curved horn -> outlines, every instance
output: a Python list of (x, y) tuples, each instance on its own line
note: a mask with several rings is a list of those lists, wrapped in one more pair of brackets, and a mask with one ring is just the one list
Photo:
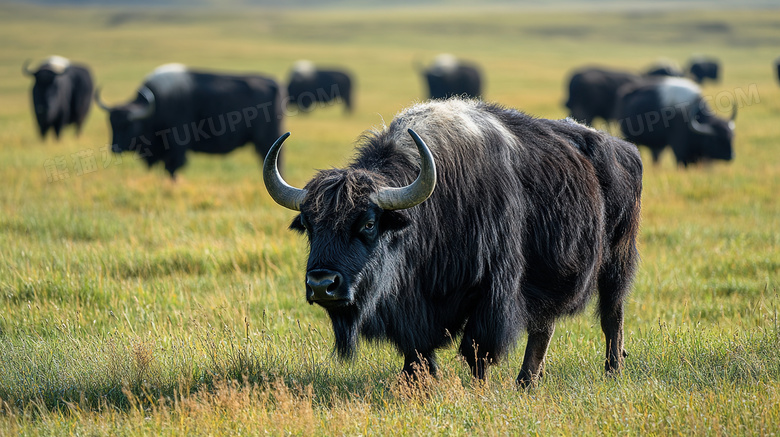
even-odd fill
[(30, 70), (29, 69), (29, 64), (32, 62), (30, 61), (32, 60), (28, 59), (23, 63), (22, 70), (23, 74), (30, 76), (32, 76), (36, 73)]
[(156, 101), (153, 93), (148, 87), (144, 86), (137, 91), (143, 97), (144, 97), (148, 104), (143, 110), (135, 111), (128, 116), (129, 120), (134, 121), (148, 118), (153, 115), (155, 111)]
[(714, 135), (715, 133), (714, 129), (711, 125), (707, 124), (703, 124), (698, 121), (696, 117), (701, 111), (700, 103), (698, 104), (692, 104), (689, 114), (689, 126), (691, 130), (697, 133), (704, 135)]
[(266, 188), (273, 200), (280, 205), (292, 210), (300, 211), (300, 207), (307, 193), (306, 189), (299, 189), (291, 186), (284, 181), (279, 172), (277, 164), (278, 156), (284, 141), (291, 135), (289, 131), (278, 138), (271, 147), (265, 158), (263, 166), (263, 178)]
[(431, 151), (422, 139), (412, 129), (408, 129), (408, 132), (414, 141), (418, 149), (421, 158), (420, 173), (415, 181), (411, 184), (405, 187), (388, 187), (380, 189), (371, 199), (381, 208), (387, 210), (397, 210), (410, 208), (423, 202), (433, 193), (436, 183), (436, 169), (434, 160)]
[(97, 87), (95, 90), (93, 98), (98, 107), (108, 112), (110, 112), (112, 108), (105, 104), (100, 97), (101, 87)]

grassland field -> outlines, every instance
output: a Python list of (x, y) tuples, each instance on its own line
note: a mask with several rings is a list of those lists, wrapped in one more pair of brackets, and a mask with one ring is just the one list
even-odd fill
[[(0, 435), (334, 435), (777, 435), (780, 431), (780, 296), (780, 87), (771, 62), (780, 54), (780, 9), (571, 10), (488, 7), (340, 10), (268, 10), (53, 8), (0, 3)], [(695, 52), (721, 59), (723, 80), (703, 87), (714, 102), (738, 102), (734, 160), (678, 169), (670, 152), (654, 167), (646, 150), (639, 272), (626, 308), (626, 369), (617, 379), (602, 376), (604, 339), (593, 311), (559, 322), (549, 353), (545, 380), (525, 392), (514, 388), (525, 339), (505, 361), (491, 368), (486, 384), (475, 383), (454, 347), (441, 352), (442, 376), (416, 385), (397, 378), (403, 361), (388, 344), (363, 343), (355, 360), (341, 363), (332, 356), (332, 335), (325, 311), (305, 303), (302, 282), (307, 248), (305, 240), (286, 229), (294, 214), (273, 203), (264, 189), (252, 146), (223, 157), (193, 155), (174, 184), (159, 167), (150, 170), (132, 155), (109, 155), (110, 134), (105, 114), (94, 107), (80, 137), (67, 129), (61, 142), (37, 138), (30, 103), (30, 81), (20, 73), (23, 61), (57, 54), (90, 64), (106, 101), (119, 103), (132, 98), (143, 77), (158, 65), (174, 61), (213, 70), (262, 72), (283, 80), (298, 58), (349, 69), (356, 78), (356, 112), (346, 116), (339, 105), (287, 116), (286, 179), (299, 187), (318, 169), (346, 164), (361, 132), (387, 124), (399, 110), (424, 98), (423, 84), (412, 66), (445, 51), (481, 64), (486, 78), (485, 98), (544, 118), (564, 118), (565, 82), (572, 68), (594, 63), (639, 71), (662, 56), (683, 63)]]

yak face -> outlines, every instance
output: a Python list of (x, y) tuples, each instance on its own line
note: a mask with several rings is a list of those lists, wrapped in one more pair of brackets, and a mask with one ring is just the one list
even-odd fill
[(110, 111), (109, 119), (112, 131), (112, 152), (117, 153), (121, 153), (127, 151), (139, 152), (141, 146), (145, 143), (142, 139), (148, 130), (148, 121), (145, 119), (134, 119), (132, 114), (139, 110), (132, 104), (116, 108)]
[(382, 262), (380, 258), (390, 237), (405, 227), (407, 223), (403, 211), (385, 211), (370, 200), (370, 195), (382, 185), (380, 176), (364, 170), (336, 169), (322, 172), (307, 184), (308, 196), (301, 206), (301, 212), (291, 224), (291, 229), (307, 234), (310, 249), (305, 280), (306, 299), (310, 304), (317, 303), (328, 310), (357, 305), (371, 299), (361, 294), (368, 292), (373, 274), (372, 269)]
[(119, 106), (111, 107), (105, 104), (100, 98), (100, 89), (96, 90), (94, 98), (98, 106), (108, 112), (112, 133), (112, 152), (119, 153), (126, 151), (142, 152), (143, 145), (150, 145), (154, 135), (151, 118), (155, 114), (156, 104), (155, 96), (149, 88), (143, 86), (138, 92), (137, 98), (133, 101)]
[(733, 159), (733, 141), (737, 106), (734, 104), (730, 119), (724, 119), (717, 117), (713, 111), (701, 100), (691, 106), (691, 111), (688, 115), (688, 126), (691, 132), (690, 139), (691, 146), (689, 152), (684, 154), (683, 163), (695, 162), (704, 159), (716, 159), (729, 161)]
[(721, 119), (713, 115), (705, 115), (700, 123), (707, 128), (703, 132), (697, 131), (693, 133), (694, 141), (698, 146), (699, 152), (704, 158), (723, 160), (729, 161), (733, 159), (733, 149), (734, 125), (733, 121)]
[(303, 189), (292, 187), (283, 180), (277, 166), (281, 146), (290, 133), (283, 134), (271, 147), (263, 163), (263, 177), (266, 188), (274, 201), (287, 208), (301, 212), (293, 221), (291, 228), (308, 235), (310, 250), (305, 281), (307, 302), (321, 304), (328, 312), (333, 324), (336, 342), (336, 350), (341, 357), (349, 357), (355, 349), (358, 333), (363, 322), (374, 313), (382, 297), (398, 287), (399, 276), (404, 270), (399, 264), (401, 246), (396, 238), (411, 222), (405, 210), (415, 207), (430, 197), (436, 185), (436, 166), (431, 151), (425, 143), (412, 129), (407, 129), (420, 155), (420, 172), (412, 184), (399, 187), (393, 186), (383, 174), (372, 170), (374, 165), (363, 167), (357, 161), (347, 168), (320, 171)]
[(35, 84), (32, 91), (34, 109), (37, 121), (41, 130), (41, 136), (45, 135), (47, 130), (56, 120), (62, 108), (69, 105), (66, 94), (69, 90), (67, 81), (59, 74), (49, 69), (43, 68), (34, 73), (35, 79)]
[(308, 194), (290, 228), (307, 236), (310, 248), (305, 277), (305, 299), (311, 304), (317, 303), (327, 310), (333, 325), (336, 351), (341, 358), (350, 357), (356, 349), (358, 334), (362, 321), (371, 317), (384, 291), (396, 280), (392, 275), (384, 272), (398, 270), (388, 266), (394, 258), (391, 248), (392, 241), (410, 223), (404, 211), (383, 210), (369, 198), (382, 185), (380, 176), (364, 170), (334, 169), (320, 172), (306, 187)]

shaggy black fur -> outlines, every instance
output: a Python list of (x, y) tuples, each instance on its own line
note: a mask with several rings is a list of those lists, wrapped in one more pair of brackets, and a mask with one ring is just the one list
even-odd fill
[[(618, 371), (623, 361), (623, 302), (631, 284), (638, 256), (635, 245), (639, 225), (642, 165), (635, 146), (569, 120), (557, 121), (534, 118), (512, 109), (472, 100), (451, 99), (416, 105), (399, 114), (385, 130), (365, 135), (354, 160), (347, 168), (321, 171), (307, 185), (308, 193), (291, 227), (308, 235), (310, 248), (307, 271), (329, 270), (341, 273), (343, 280), (338, 291), (346, 300), (323, 305), (331, 316), (339, 355), (346, 357), (354, 352), (359, 336), (392, 342), (405, 357), (404, 371), (412, 372), (424, 363), (435, 374), (435, 350), (460, 337), (460, 350), (477, 377), (484, 378), (485, 365), (503, 358), (525, 329), (529, 335), (526, 357), (517, 381), (525, 386), (541, 375), (544, 357), (557, 318), (579, 312), (598, 289), (598, 310), (607, 342), (606, 371)], [(412, 127), (430, 146), (437, 166), (437, 187), (430, 198), (418, 206), (399, 211), (383, 211), (368, 198), (381, 186), (407, 186), (419, 173), (419, 154), (406, 132)]]

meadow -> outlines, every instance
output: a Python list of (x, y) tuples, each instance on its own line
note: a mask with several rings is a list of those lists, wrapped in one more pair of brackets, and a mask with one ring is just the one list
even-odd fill
[[(0, 4), (0, 285), (0, 435), (233, 435), (237, 434), (392, 435), (776, 435), (780, 430), (780, 296), (780, 87), (771, 62), (780, 54), (780, 10), (620, 9), (616, 11), (501, 7), (338, 10), (229, 10), (45, 8)], [(317, 169), (345, 165), (361, 132), (387, 124), (399, 110), (424, 98), (423, 85), (413, 66), (445, 51), (481, 64), (486, 76), (485, 98), (544, 118), (564, 118), (565, 83), (572, 68), (592, 63), (639, 70), (663, 56), (683, 63), (696, 52), (721, 59), (723, 80), (703, 87), (726, 117), (732, 101), (739, 105), (734, 160), (678, 169), (670, 152), (654, 167), (646, 150), (640, 249), (642, 260), (626, 310), (626, 370), (616, 379), (603, 377), (603, 335), (593, 311), (559, 322), (549, 351), (545, 380), (524, 391), (514, 387), (525, 339), (505, 361), (491, 368), (486, 384), (475, 382), (454, 347), (440, 352), (441, 376), (414, 385), (398, 377), (403, 361), (390, 345), (364, 343), (353, 361), (341, 362), (332, 356), (332, 331), (324, 310), (304, 302), (303, 278), (307, 249), (305, 239), (287, 230), (294, 213), (276, 205), (266, 193), (252, 146), (223, 157), (192, 155), (175, 183), (159, 168), (149, 169), (133, 155), (110, 155), (107, 116), (94, 106), (81, 136), (68, 129), (60, 142), (38, 139), (29, 102), (30, 81), (20, 73), (23, 61), (57, 54), (90, 64), (107, 102), (119, 103), (132, 98), (143, 77), (161, 63), (178, 62), (213, 70), (263, 72), (284, 81), (293, 62), (299, 59), (348, 68), (356, 78), (356, 112), (348, 116), (338, 104), (287, 116), (286, 180), (300, 187)]]

